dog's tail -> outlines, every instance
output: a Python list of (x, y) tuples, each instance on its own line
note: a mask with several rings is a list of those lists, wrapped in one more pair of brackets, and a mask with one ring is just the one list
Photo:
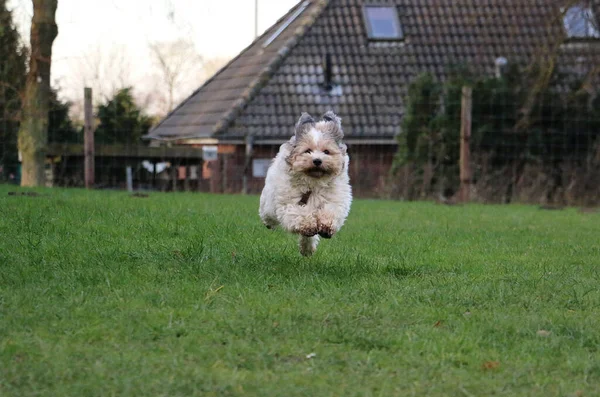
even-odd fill
[(319, 236), (317, 235), (310, 237), (300, 235), (299, 240), (299, 245), (300, 253), (304, 256), (308, 257), (314, 254), (316, 250), (319, 243)]

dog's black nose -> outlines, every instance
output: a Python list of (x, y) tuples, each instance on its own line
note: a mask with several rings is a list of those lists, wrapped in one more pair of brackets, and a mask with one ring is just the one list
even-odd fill
[(320, 159), (315, 159), (314, 158), (313, 163), (316, 166), (320, 166), (322, 164), (322, 160)]

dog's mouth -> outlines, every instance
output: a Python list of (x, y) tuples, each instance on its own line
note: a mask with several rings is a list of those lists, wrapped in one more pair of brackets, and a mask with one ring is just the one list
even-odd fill
[(314, 167), (306, 171), (306, 174), (310, 176), (315, 178), (319, 178), (327, 174), (327, 171), (322, 168), (318, 167)]

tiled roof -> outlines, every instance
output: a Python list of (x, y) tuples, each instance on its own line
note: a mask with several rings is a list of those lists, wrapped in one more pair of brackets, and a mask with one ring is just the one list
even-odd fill
[(232, 121), (243, 107), (249, 102), (260, 88), (264, 86), (286, 55), (288, 50), (294, 46), (296, 39), (302, 35), (304, 31), (326, 3), (314, 0), (300, 2), (263, 34), (205, 83), (173, 111), (156, 127), (150, 132), (149, 137), (158, 139), (207, 138), (220, 131)]
[[(467, 64), (483, 73), (493, 73), (495, 60), (502, 56), (510, 62), (525, 63), (537, 56), (551, 53), (564, 38), (560, 7), (563, 0), (314, 0), (301, 2), (212, 79), (206, 83), (150, 133), (152, 137), (175, 139), (195, 137), (215, 137), (223, 140), (240, 139), (247, 135), (268, 139), (283, 139), (290, 136), (297, 117), (304, 111), (319, 115), (332, 108), (343, 120), (346, 136), (352, 138), (391, 138), (398, 133), (403, 112), (403, 100), (410, 82), (420, 73), (428, 71), (443, 80), (449, 64)], [(368, 4), (397, 6), (405, 40), (395, 42), (375, 42), (368, 39), (363, 19), (363, 6)], [(578, 67), (599, 64), (600, 43), (564, 43), (559, 52), (563, 58), (578, 58)], [(263, 44), (303, 6), (308, 7), (265, 48)], [(324, 89), (324, 61), (327, 56), (331, 62), (333, 89)], [(591, 0), (597, 12), (600, 0)]]

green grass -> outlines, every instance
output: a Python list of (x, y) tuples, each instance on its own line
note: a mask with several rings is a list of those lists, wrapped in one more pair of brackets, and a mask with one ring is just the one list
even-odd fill
[(17, 396), (559, 396), (600, 396), (600, 214), (582, 214), (573, 209), (550, 212), (527, 206), (444, 206), (427, 203), (355, 201), (345, 228), (331, 240), (322, 242), (315, 256), (307, 260), (298, 254), (295, 237), (264, 228), (257, 217), (258, 197), (187, 194), (151, 194), (149, 198), (134, 198), (123, 192), (87, 192), (80, 190), (39, 190), (39, 197), (9, 196), (10, 187), (0, 186), (0, 396)]

